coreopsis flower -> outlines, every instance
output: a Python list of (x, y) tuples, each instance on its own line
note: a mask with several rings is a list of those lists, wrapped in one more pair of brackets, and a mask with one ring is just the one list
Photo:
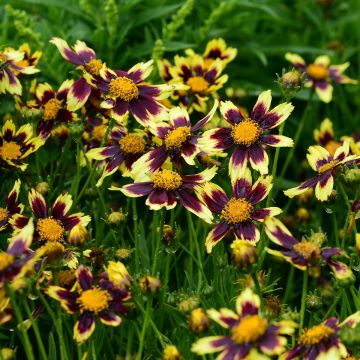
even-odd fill
[(145, 63), (139, 63), (135, 65), (128, 71), (118, 70), (114, 70), (104, 67), (100, 72), (101, 79), (95, 81), (89, 80), (95, 88), (100, 90), (105, 99), (100, 106), (111, 111), (111, 116), (118, 122), (122, 122), (130, 112), (138, 122), (144, 126), (148, 126), (148, 124), (151, 120), (164, 118), (167, 111), (165, 106), (160, 103), (160, 101), (170, 96), (171, 92), (175, 89), (175, 85), (151, 85), (143, 81), (152, 73), (153, 61), (151, 60)]
[(201, 150), (198, 145), (198, 140), (200, 136), (197, 132), (205, 126), (211, 119), (217, 109), (218, 103), (216, 100), (212, 109), (207, 115), (192, 126), (188, 112), (184, 108), (176, 107), (170, 110), (169, 119), (169, 123), (159, 122), (153, 122), (149, 123), (149, 129), (153, 134), (164, 142), (161, 146), (149, 151), (134, 163), (132, 169), (132, 174), (136, 174), (140, 172), (148, 171), (153, 172), (161, 168), (168, 158), (175, 164), (177, 168), (181, 168), (184, 161), (190, 165), (195, 165), (195, 158)]
[(162, 360), (179, 360), (181, 359), (181, 355), (176, 346), (172, 345), (168, 345), (164, 350)]
[(324, 148), (318, 145), (309, 147), (307, 156), (308, 162), (312, 169), (317, 172), (316, 176), (309, 179), (302, 183), (298, 186), (284, 191), (285, 195), (291, 198), (300, 194), (304, 193), (307, 189), (315, 187), (315, 195), (318, 200), (322, 201), (326, 201), (330, 196), (334, 186), (334, 177), (337, 171), (346, 166), (350, 166), (360, 159), (360, 156), (354, 155), (349, 155), (349, 144), (346, 140), (341, 147), (337, 148), (333, 156)]
[[(26, 67), (30, 66), (35, 67), (38, 63), (42, 55), (42, 51), (36, 51), (32, 53), (30, 47), (28, 43), (24, 43), (19, 47), (18, 51), (25, 53), (23, 59), (18, 62), (15, 62), (15, 65), (19, 66)], [(15, 70), (14, 68), (14, 72), (17, 76), (21, 74), (21, 72)], [(15, 51), (17, 50), (13, 49), (11, 49)]]
[(114, 285), (120, 288), (126, 287), (124, 288), (126, 288), (130, 287), (131, 283), (131, 277), (128, 272), (125, 266), (122, 262), (119, 262), (109, 261), (107, 267), (105, 267), (105, 274), (104, 272), (105, 277), (109, 279)]
[(294, 107), (289, 103), (283, 103), (270, 110), (270, 106), (272, 98), (270, 89), (261, 93), (249, 117), (244, 117), (240, 110), (230, 101), (221, 102), (220, 106), (220, 110), (224, 118), (231, 126), (207, 130), (199, 141), (201, 147), (203, 151), (209, 154), (222, 150), (226, 150), (235, 145), (235, 147), (230, 158), (229, 167), (229, 172), (232, 176), (245, 170), (249, 161), (252, 168), (258, 171), (262, 174), (267, 174), (269, 161), (268, 156), (265, 150), (265, 146), (278, 147), (289, 147), (293, 146), (293, 140), (287, 136), (270, 134), (266, 132), (276, 127), (286, 120), (291, 113)]
[[(331, 152), (327, 145), (332, 144), (335, 140), (334, 134), (333, 125), (332, 121), (328, 118), (325, 118), (321, 123), (319, 129), (315, 129), (313, 132), (314, 138), (317, 143), (321, 146), (326, 147), (329, 152)], [(337, 145), (333, 152), (334, 153), (337, 147)]]
[(328, 103), (332, 100), (333, 87), (330, 82), (342, 84), (355, 84), (358, 82), (344, 75), (343, 72), (348, 68), (350, 64), (349, 62), (339, 65), (332, 65), (329, 57), (325, 55), (320, 56), (315, 59), (314, 63), (306, 64), (305, 60), (299, 55), (291, 53), (286, 53), (285, 58), (301, 71), (306, 73), (307, 78), (305, 84), (306, 87), (314, 87), (315, 90), (321, 101)]
[(352, 271), (348, 267), (347, 265), (333, 258), (335, 256), (346, 256), (346, 253), (341, 249), (321, 246), (322, 240), (319, 241), (315, 238), (302, 239), (302, 241), (298, 241), (285, 226), (281, 221), (275, 218), (268, 218), (265, 222), (265, 231), (270, 240), (283, 248), (280, 250), (266, 249), (267, 252), (275, 256), (280, 257), (290, 263), (295, 267), (303, 271), (308, 270), (311, 276), (319, 276), (321, 264), (325, 264), (329, 266), (333, 272), (336, 278), (341, 280), (353, 277)]
[[(73, 202), (72, 197), (69, 193), (65, 193), (58, 196), (55, 200), (50, 210), (49, 209), (44, 198), (40, 193), (33, 189), (31, 189), (28, 196), (29, 202), (32, 212), (36, 219), (36, 229), (35, 234), (40, 241), (47, 242), (63, 241), (66, 233), (79, 224), (85, 227), (91, 221), (91, 217), (82, 213), (68, 214)], [(22, 229), (29, 220), (30, 219), (21, 215), (13, 218), (10, 223), (16, 231)]]
[(22, 95), (22, 86), (17, 76), (20, 74), (33, 74), (39, 72), (39, 70), (23, 61), (26, 55), (25, 51), (10, 49), (12, 48), (6, 48), (2, 51), (0, 51), (0, 94), (7, 92), (13, 95)]
[(292, 335), (296, 326), (293, 322), (284, 320), (279, 322), (272, 322), (264, 317), (260, 312), (260, 299), (251, 289), (247, 288), (238, 297), (236, 301), (236, 313), (229, 309), (223, 308), (219, 310), (211, 309), (207, 311), (209, 317), (224, 328), (230, 330), (230, 335), (216, 336), (211, 336), (200, 339), (192, 345), (191, 351), (199, 355), (221, 352), (217, 359), (237, 360), (246, 359), (263, 359), (265, 355), (269, 356), (282, 354), (286, 350), (287, 340), (284, 335)]
[(18, 198), (20, 190), (21, 181), (20, 180), (16, 180), (14, 185), (12, 189), (7, 197), (4, 208), (0, 207), (0, 231), (1, 231), (7, 228), (9, 224), (9, 220), (16, 214), (20, 214), (23, 212), (24, 206), (24, 205), (18, 202)]
[(7, 295), (7, 293), (4, 287), (1, 287), (0, 290), (0, 325), (2, 325), (6, 323), (12, 319), (13, 317), (13, 311), (11, 306), (10, 299)]
[(26, 124), (19, 127), (17, 131), (14, 122), (10, 119), (5, 122), (0, 133), (0, 163), (2, 162), (7, 166), (20, 168), (24, 172), (28, 165), (22, 161), (32, 153), (38, 150), (38, 148), (44, 144), (44, 141), (38, 137), (34, 137), (32, 128), (30, 124)]
[(42, 117), (37, 126), (37, 133), (41, 138), (46, 139), (50, 134), (55, 125), (59, 123), (63, 123), (72, 122), (77, 120), (76, 114), (69, 110), (67, 101), (68, 97), (68, 92), (73, 84), (73, 80), (65, 80), (59, 88), (58, 91), (53, 90), (50, 84), (46, 83), (40, 84), (36, 87), (36, 95), (39, 110), (42, 111)]
[(151, 174), (144, 174), (143, 181), (137, 181), (132, 184), (125, 185), (120, 188), (113, 186), (108, 190), (116, 190), (120, 191), (125, 195), (131, 197), (138, 197), (147, 196), (146, 204), (152, 210), (158, 210), (164, 207), (168, 210), (174, 208), (178, 202), (186, 209), (209, 223), (212, 219), (212, 213), (191, 193), (196, 185), (204, 184), (212, 179), (216, 174), (217, 166), (210, 169), (206, 169), (200, 173), (191, 175), (182, 175), (174, 171), (166, 169), (160, 169)]
[(49, 41), (56, 46), (64, 59), (74, 65), (83, 72), (83, 76), (74, 82), (70, 88), (68, 94), (68, 107), (71, 111), (75, 111), (83, 107), (89, 98), (94, 89), (88, 81), (85, 74), (93, 80), (100, 79), (100, 71), (104, 64), (103, 64), (102, 60), (98, 59), (95, 51), (87, 46), (85, 42), (77, 40), (73, 47), (73, 51), (69, 46), (67, 42), (60, 38), (54, 37)]
[(18, 279), (21, 283), (21, 278), (26, 275), (28, 271), (32, 268), (35, 253), (29, 249), (33, 239), (34, 225), (31, 218), (27, 225), (23, 229), (10, 239), (10, 243), (6, 251), (0, 251), (0, 288), (4, 286), (5, 283), (10, 283), (12, 287), (18, 288), (15, 284)]
[(111, 142), (111, 133), (108, 134), (108, 138), (104, 139), (104, 137), (107, 129), (109, 125), (107, 119), (103, 117), (86, 117), (86, 123), (84, 126), (84, 131), (82, 135), (82, 139), (86, 150), (89, 150), (93, 148), (98, 148), (101, 144), (103, 140), (105, 141), (105, 145)]
[[(225, 41), (221, 38), (216, 38), (218, 39), (213, 39), (208, 42), (205, 49), (204, 53), (202, 55), (205, 61), (205, 67), (210, 67), (213, 62), (217, 59), (221, 59), (225, 67), (229, 62), (233, 61), (237, 54), (237, 48), (228, 47)], [(184, 52), (190, 56), (192, 56), (196, 53), (192, 49), (188, 49)]]
[(277, 207), (261, 208), (254, 207), (263, 200), (268, 194), (272, 187), (272, 176), (261, 177), (253, 184), (250, 170), (246, 169), (242, 176), (232, 180), (232, 195), (230, 198), (221, 187), (213, 183), (207, 183), (195, 187), (195, 191), (199, 199), (207, 206), (210, 211), (218, 216), (218, 222), (207, 236), (205, 243), (207, 252), (210, 253), (213, 247), (228, 234), (230, 234), (240, 240), (245, 240), (255, 245), (260, 239), (260, 233), (254, 222), (263, 222), (265, 218), (275, 216), (281, 213), (281, 209)]
[(193, 54), (192, 56), (185, 57), (175, 56), (174, 60), (175, 64), (171, 65), (167, 60), (159, 62), (160, 74), (163, 77), (164, 81), (168, 81), (171, 83), (179, 83), (185, 85), (185, 88), (177, 92), (174, 97), (179, 99), (180, 104), (185, 107), (186, 107), (190, 114), (194, 110), (202, 113), (206, 112), (207, 104), (210, 96), (212, 97), (216, 95), (216, 91), (220, 89), (228, 79), (228, 75), (221, 75), (225, 65), (221, 59), (214, 60), (211, 65), (207, 68), (206, 60), (201, 56), (197, 54)]
[(139, 283), (140, 290), (145, 293), (154, 293), (158, 291), (161, 287), (162, 286), (161, 281), (157, 278), (149, 275), (145, 275), (140, 278)]
[(343, 328), (354, 328), (360, 321), (360, 311), (351, 315), (339, 324), (339, 320), (335, 317), (332, 317), (319, 324), (304, 330), (300, 336), (296, 345), (291, 348), (282, 358), (285, 360), (290, 360), (296, 358), (300, 358), (305, 360), (336, 359), (345, 358), (348, 354), (347, 350), (339, 337), (339, 331)]
[(127, 129), (121, 126), (115, 126), (110, 133), (111, 144), (107, 146), (103, 147), (90, 149), (85, 155), (90, 159), (99, 160), (103, 160), (105, 164), (103, 172), (96, 185), (97, 186), (101, 186), (104, 179), (118, 170), (121, 165), (124, 165), (122, 171), (130, 171), (133, 164), (140, 156), (144, 154), (146, 147), (146, 142), (143, 136), (139, 133), (129, 133)]
[(198, 333), (206, 331), (210, 326), (210, 320), (203, 309), (201, 308), (196, 308), (191, 311), (189, 319), (189, 327), (193, 332)]
[(76, 286), (73, 286), (71, 290), (57, 286), (50, 286), (46, 289), (46, 293), (51, 297), (59, 301), (62, 308), (69, 314), (79, 314), (79, 317), (74, 326), (74, 338), (77, 343), (83, 343), (90, 337), (95, 329), (96, 320), (98, 317), (103, 324), (111, 326), (119, 326), (122, 322), (122, 318), (117, 314), (126, 314), (126, 308), (123, 302), (129, 299), (131, 296), (130, 292), (125, 288), (116, 287), (110, 280), (101, 279), (96, 283), (90, 270), (80, 265), (76, 271)]
[(258, 257), (258, 253), (255, 246), (249, 244), (249, 242), (242, 240), (234, 240), (231, 245), (232, 253), (232, 261), (240, 270), (248, 268), (252, 265), (256, 263)]

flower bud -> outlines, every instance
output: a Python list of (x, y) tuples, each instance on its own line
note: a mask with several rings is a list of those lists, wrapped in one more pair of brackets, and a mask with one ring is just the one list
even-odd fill
[(149, 292), (153, 293), (157, 292), (160, 288), (161, 287), (161, 283), (160, 280), (154, 277), (149, 275), (145, 275), (139, 280), (139, 284), (141, 291), (145, 293), (149, 293)]
[(78, 246), (83, 244), (84, 243), (89, 239), (89, 235), (88, 231), (85, 227), (80, 224), (77, 224), (70, 230), (67, 241), (70, 244)]
[(105, 269), (106, 272), (110, 281), (116, 286), (120, 288), (129, 287), (131, 284), (131, 278), (124, 264), (120, 262), (108, 261), (108, 265)]
[(310, 219), (310, 215), (309, 211), (305, 208), (301, 207), (302, 208), (297, 209), (296, 214), (295, 214), (297, 219), (302, 222), (306, 222)]
[(256, 248), (245, 241), (241, 240), (234, 240), (231, 245), (232, 253), (232, 260), (233, 262), (240, 270), (249, 267), (256, 262), (258, 256)]
[(348, 275), (350, 276), (344, 277), (346, 278), (337, 279), (337, 283), (340, 287), (345, 288), (351, 287), (355, 282), (355, 277), (353, 273), (351, 272), (352, 273)]
[(123, 212), (117, 211), (113, 211), (115, 212), (111, 212), (108, 216), (108, 222), (112, 225), (113, 225), (127, 221), (126, 220), (126, 216)]
[(202, 308), (196, 308), (191, 311), (189, 321), (189, 326), (191, 330), (195, 333), (199, 333), (207, 330), (210, 326), (210, 320)]
[(1, 351), (1, 358), (4, 360), (12, 360), (14, 358), (15, 350), (8, 348), (2, 348)]
[(264, 298), (264, 302), (266, 311), (270, 317), (275, 318), (279, 316), (281, 309), (281, 302), (278, 296), (277, 296), (270, 294), (265, 297)]
[(178, 309), (179, 311), (184, 313), (189, 312), (199, 306), (200, 302), (199, 298), (195, 296), (192, 296), (185, 299), (178, 303)]
[(321, 308), (322, 306), (322, 304), (321, 297), (315, 294), (310, 294), (306, 296), (306, 307), (311, 310), (317, 310)]
[(360, 181), (360, 169), (351, 169), (347, 171), (344, 176), (344, 179), (346, 183), (351, 185), (354, 184), (358, 184)]
[(172, 345), (168, 345), (164, 350), (163, 358), (161, 359), (166, 360), (180, 360), (181, 358), (181, 356), (176, 346)]
[(35, 187), (35, 190), (43, 195), (44, 195), (49, 191), (49, 187), (50, 188), (48, 183), (46, 182), (42, 182), (38, 183)]
[(346, 325), (342, 326), (339, 332), (339, 336), (341, 340), (341, 341), (346, 347), (350, 349), (355, 350), (355, 347), (359, 347), (360, 343), (360, 339), (359, 334), (360, 330), (360, 326), (358, 323), (357, 326), (351, 327)]
[(167, 244), (169, 244), (174, 240), (176, 232), (174, 228), (169, 225), (165, 224), (163, 227), (163, 234), (162, 241)]
[(282, 75), (280, 78), (278, 74), (277, 76), (278, 78), (277, 82), (280, 88), (283, 95), (286, 99), (288, 101), (295, 96), (297, 92), (301, 89), (304, 83), (304, 74), (302, 74), (298, 71), (294, 69), (290, 70), (292, 71), (285, 72), (283, 69)]
[(124, 260), (130, 257), (133, 250), (125, 248), (119, 248), (115, 253), (115, 255), (118, 259), (123, 260)]

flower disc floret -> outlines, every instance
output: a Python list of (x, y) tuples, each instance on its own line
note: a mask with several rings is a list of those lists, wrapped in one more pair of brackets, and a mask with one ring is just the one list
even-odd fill
[(119, 77), (112, 79), (109, 84), (109, 92), (110, 96), (117, 99), (118, 98), (124, 101), (129, 102), (134, 99), (138, 98), (139, 92), (137, 87), (135, 83), (130, 79), (126, 77)]
[(182, 184), (182, 180), (181, 176), (177, 173), (173, 171), (165, 169), (166, 170), (158, 170), (154, 172), (152, 179), (155, 188), (161, 189), (167, 191), (176, 190), (180, 188)]
[(236, 343), (241, 345), (242, 344), (249, 343), (257, 341), (260, 337), (264, 335), (267, 329), (267, 320), (258, 315), (247, 315), (240, 320), (239, 324), (232, 328), (232, 340)]
[(195, 76), (193, 77), (192, 77), (187, 80), (186, 84), (190, 86), (192, 91), (195, 93), (200, 93), (204, 92), (208, 89), (209, 85), (209, 82), (201, 76)]
[(83, 291), (77, 300), (77, 302), (80, 306), (81, 312), (88, 311), (92, 312), (97, 314), (103, 310), (107, 309), (111, 300), (110, 294), (105, 290), (101, 290), (99, 286)]
[(165, 137), (165, 145), (167, 149), (172, 148), (180, 148), (186, 141), (190, 135), (190, 128), (187, 126), (182, 126), (175, 129), (169, 131)]
[(89, 73), (94, 76), (98, 76), (103, 65), (102, 61), (94, 58), (95, 59), (92, 59), (84, 65), (85, 70)]
[(16, 142), (12, 141), (9, 142), (5, 141), (4, 141), (2, 146), (0, 148), (0, 156), (5, 159), (7, 160), (11, 160), (18, 159), (21, 155), (21, 147)]
[(145, 140), (140, 136), (136, 134), (128, 134), (119, 141), (121, 151), (126, 154), (140, 154), (144, 152), (145, 148)]
[(235, 143), (239, 145), (244, 145), (249, 147), (257, 142), (262, 132), (260, 127), (256, 121), (250, 119), (246, 119), (235, 125), (232, 129), (231, 134)]
[(0, 209), (0, 221), (3, 221), (7, 219), (9, 215), (9, 211), (7, 209), (1, 208)]
[(316, 80), (325, 80), (329, 75), (328, 69), (325, 67), (321, 65), (314, 64), (310, 64), (307, 68), (306, 71), (309, 76)]
[(53, 120), (55, 119), (57, 115), (59, 110), (61, 109), (61, 101), (57, 99), (53, 98), (52, 97), (44, 106), (43, 115), (43, 119), (46, 121)]
[(335, 330), (330, 327), (323, 324), (321, 324), (313, 327), (304, 331), (300, 337), (299, 342), (303, 345), (314, 345), (318, 344), (329, 337), (336, 332), (335, 331)]
[(310, 241), (303, 241), (298, 243), (293, 246), (294, 250), (301, 255), (306, 259), (315, 258), (319, 258), (321, 253), (319, 246), (317, 244), (309, 242)]
[(225, 205), (222, 210), (221, 213), (222, 218), (229, 224), (233, 224), (246, 221), (250, 219), (253, 207), (247, 200), (243, 199), (239, 199), (231, 198)]
[(339, 160), (333, 160), (323, 165), (318, 168), (318, 172), (321, 174), (335, 167), (339, 162)]
[(14, 256), (5, 252), (1, 252), (0, 255), (0, 271), (3, 271), (9, 266), (13, 263), (14, 257)]
[(49, 218), (39, 219), (37, 222), (37, 230), (39, 234), (41, 239), (45, 241), (58, 241), (62, 240), (65, 230), (61, 222), (51, 217), (47, 217)]

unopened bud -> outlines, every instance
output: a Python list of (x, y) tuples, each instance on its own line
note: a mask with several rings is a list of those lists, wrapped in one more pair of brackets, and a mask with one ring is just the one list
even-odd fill
[(232, 253), (232, 260), (235, 265), (240, 269), (248, 268), (249, 267), (256, 262), (258, 256), (256, 248), (245, 241), (241, 240), (234, 240), (231, 245)]
[(43, 195), (44, 195), (48, 192), (50, 188), (48, 183), (46, 182), (42, 182), (38, 183), (35, 187), (35, 190)]
[(275, 318), (279, 316), (281, 309), (281, 302), (278, 296), (277, 296), (270, 294), (264, 298), (264, 302), (266, 311), (270, 317)]
[(286, 99), (288, 101), (295, 96), (297, 92), (301, 89), (304, 83), (304, 75), (302, 74), (298, 71), (294, 69), (293, 70), (286, 72), (283, 70), (282, 76), (277, 75), (278, 79), (277, 82), (283, 94), (283, 95)]
[(167, 244), (171, 243), (174, 240), (176, 232), (174, 228), (172, 226), (165, 224), (163, 227), (163, 234), (162, 241)]
[(199, 298), (195, 296), (192, 296), (180, 302), (179, 301), (178, 308), (179, 311), (184, 313), (189, 312), (198, 307), (200, 303), (200, 302)]
[(360, 169), (349, 169), (344, 176), (345, 182), (348, 184), (358, 184), (360, 181)]
[(160, 280), (154, 277), (149, 275), (145, 275), (139, 280), (139, 284), (141, 291), (143, 291), (145, 293), (149, 293), (149, 292), (153, 293), (157, 292), (160, 288), (161, 287), (161, 283)]
[(202, 308), (196, 308), (191, 311), (189, 321), (189, 326), (192, 331), (196, 333), (199, 333), (207, 330), (210, 326), (210, 320)]
[(124, 260), (130, 257), (133, 250), (125, 248), (119, 248), (115, 253), (115, 255), (118, 259), (123, 260)]
[(310, 294), (306, 296), (306, 307), (311, 310), (317, 310), (321, 308), (322, 304), (321, 297), (315, 294)]
[(77, 224), (70, 230), (67, 241), (71, 244), (77, 246), (81, 245), (86, 242), (89, 238), (89, 234), (87, 229), (83, 226), (81, 224)]
[(172, 345), (168, 345), (164, 350), (163, 358), (161, 359), (166, 360), (180, 360), (181, 358), (181, 356), (176, 346)]
[(111, 225), (112, 225), (124, 222), (126, 221), (126, 216), (123, 212), (117, 211), (113, 211), (115, 212), (111, 212), (108, 216), (108, 220)]
[(301, 207), (296, 212), (296, 217), (299, 221), (306, 222), (310, 219), (310, 215), (309, 211), (305, 208)]

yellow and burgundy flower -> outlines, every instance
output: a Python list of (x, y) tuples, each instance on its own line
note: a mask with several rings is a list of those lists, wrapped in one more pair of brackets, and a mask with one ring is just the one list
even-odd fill
[(290, 263), (295, 267), (303, 271), (308, 270), (311, 276), (320, 276), (320, 266), (324, 264), (328, 265), (332, 270), (336, 278), (340, 280), (349, 278), (353, 276), (352, 272), (346, 264), (334, 259), (334, 256), (347, 256), (345, 252), (339, 248), (321, 247), (320, 243), (315, 241), (311, 241), (311, 238), (305, 239), (298, 241), (285, 226), (281, 221), (275, 218), (268, 218), (265, 222), (265, 230), (267, 235), (272, 242), (282, 247), (282, 250), (275, 250), (267, 248), (267, 252), (275, 256), (280, 257)]
[(76, 114), (69, 110), (67, 100), (69, 91), (73, 83), (73, 80), (67, 80), (63, 82), (58, 91), (53, 90), (50, 84), (47, 83), (39, 84), (36, 89), (36, 95), (38, 102), (39, 109), (42, 110), (42, 120), (40, 120), (37, 126), (37, 133), (41, 138), (46, 139), (50, 134), (55, 125), (59, 123), (66, 123), (78, 120)]
[(296, 358), (300, 358), (305, 360), (336, 359), (345, 358), (348, 354), (347, 350), (339, 337), (339, 332), (341, 328), (346, 327), (354, 328), (360, 321), (360, 311), (351, 315), (339, 324), (339, 320), (335, 317), (332, 317), (319, 324), (304, 330), (300, 336), (296, 345), (291, 348), (287, 353), (283, 355), (283, 360), (290, 360)]
[(348, 68), (350, 64), (349, 62), (339, 65), (331, 65), (329, 56), (323, 55), (315, 58), (314, 63), (306, 64), (305, 60), (299, 55), (291, 53), (286, 53), (285, 58), (301, 71), (305, 72), (307, 79), (305, 86), (309, 87), (313, 86), (321, 101), (328, 103), (332, 100), (333, 87), (330, 82), (342, 84), (355, 84), (358, 82), (344, 75), (343, 72)]
[(230, 198), (221, 187), (213, 183), (206, 183), (200, 186), (196, 186), (195, 190), (198, 197), (207, 206), (210, 211), (218, 216), (218, 222), (208, 235), (205, 242), (207, 252), (210, 253), (213, 247), (228, 234), (230, 234), (240, 240), (244, 240), (255, 245), (260, 239), (260, 233), (254, 222), (263, 222), (265, 218), (275, 216), (281, 213), (281, 209), (277, 207), (261, 208), (254, 207), (263, 200), (268, 194), (272, 187), (272, 176), (261, 177), (253, 184), (250, 170), (246, 169), (242, 176), (232, 181), (232, 195)]
[[(36, 229), (35, 234), (41, 241), (50, 242), (63, 241), (65, 237), (65, 233), (71, 230), (75, 226), (79, 224), (85, 226), (90, 222), (91, 217), (82, 213), (68, 214), (73, 202), (70, 194), (66, 193), (59, 195), (55, 200), (50, 210), (48, 208), (45, 199), (40, 193), (33, 189), (31, 189), (28, 196), (31, 209), (36, 219)], [(28, 223), (29, 219), (25, 216), (20, 215), (13, 218), (10, 223), (16, 231), (21, 229)]]
[(112, 282), (104, 279), (100, 279), (97, 284), (94, 280), (93, 274), (88, 269), (80, 265), (76, 271), (76, 285), (70, 290), (57, 286), (49, 286), (46, 291), (49, 296), (59, 301), (62, 308), (69, 314), (79, 314), (79, 317), (74, 327), (74, 339), (79, 343), (85, 342), (92, 334), (95, 329), (96, 319), (99, 318), (102, 323), (109, 326), (119, 326), (122, 322), (122, 318), (117, 314), (126, 314), (126, 308), (123, 302), (127, 300), (131, 297), (130, 292), (125, 288), (116, 287)]
[(32, 128), (30, 124), (22, 125), (17, 131), (14, 122), (10, 119), (5, 122), (0, 133), (0, 162), (4, 163), (6, 166), (17, 167), (24, 171), (28, 166), (22, 161), (32, 153), (38, 150), (38, 148), (44, 144), (44, 141), (38, 137), (34, 137)]
[(221, 59), (215, 59), (209, 67), (207, 67), (206, 59), (197, 54), (193, 54), (193, 55), (186, 57), (175, 56), (174, 60), (175, 64), (172, 65), (166, 60), (159, 62), (160, 72), (164, 80), (170, 83), (177, 83), (185, 85), (185, 88), (177, 91), (174, 97), (179, 100), (180, 104), (186, 108), (190, 113), (194, 110), (202, 113), (206, 112), (209, 96), (214, 96), (219, 89), (228, 81), (228, 75), (221, 75), (225, 65)]
[(236, 312), (226, 308), (223, 308), (219, 310), (211, 309), (207, 311), (209, 317), (224, 328), (230, 331), (230, 335), (216, 336), (211, 336), (200, 339), (192, 345), (191, 351), (199, 355), (221, 352), (217, 359), (235, 360), (248, 359), (263, 359), (263, 356), (280, 355), (286, 351), (287, 339), (284, 335), (292, 335), (296, 326), (294, 322), (288, 321), (272, 322), (261, 314), (260, 309), (260, 299), (251, 289), (247, 288), (238, 297), (236, 301)]
[(170, 158), (171, 162), (176, 165), (176, 168), (181, 168), (184, 161), (190, 165), (195, 165), (194, 159), (201, 151), (198, 145), (198, 140), (200, 136), (197, 132), (205, 126), (210, 121), (216, 110), (218, 105), (216, 100), (213, 107), (208, 114), (194, 125), (191, 124), (189, 115), (185, 108), (176, 107), (170, 110), (170, 114), (169, 124), (163, 122), (149, 123), (149, 129), (153, 134), (163, 141), (162, 145), (150, 151), (141, 157), (132, 167), (132, 173), (136, 174), (140, 172), (148, 171), (153, 172), (161, 168), (167, 159)]
[(101, 104), (101, 107), (111, 110), (111, 115), (116, 121), (121, 122), (130, 112), (138, 122), (144, 126), (148, 126), (149, 122), (157, 118), (163, 118), (168, 110), (159, 101), (169, 97), (175, 86), (165, 84), (161, 85), (151, 85), (143, 81), (152, 73), (153, 61), (151, 60), (145, 63), (139, 63), (135, 65), (128, 71), (118, 70), (114, 70), (107, 68), (103, 68), (100, 72), (101, 79), (92, 82), (93, 86), (100, 90), (105, 99)]
[[(82, 135), (82, 139), (86, 150), (89, 150), (93, 148), (98, 148), (101, 144), (105, 135), (108, 125), (108, 120), (103, 117), (96, 116), (94, 117), (86, 117), (86, 124), (84, 124), (84, 131)], [(107, 139), (106, 139), (104, 144), (108, 144), (111, 140), (111, 134), (109, 134)]]
[(50, 42), (56, 46), (63, 58), (75, 66), (83, 72), (83, 75), (73, 83), (67, 95), (68, 99), (68, 107), (71, 111), (75, 111), (84, 106), (92, 93), (94, 93), (94, 89), (91, 85), (91, 81), (87, 80), (87, 75), (91, 80), (100, 79), (100, 71), (104, 64), (101, 60), (97, 58), (95, 51), (87, 46), (86, 43), (78, 40), (74, 45), (72, 51), (67, 42), (60, 38), (54, 37)]
[(2, 51), (0, 51), (0, 94), (7, 92), (13, 95), (22, 95), (22, 86), (17, 76), (20, 74), (33, 74), (39, 72), (35, 67), (28, 64), (24, 63), (24, 59), (26, 55), (25, 51), (21, 50), (15, 50), (10, 48), (6, 48)]
[[(23, 59), (18, 62), (15, 62), (14, 64), (23, 68), (31, 66), (31, 67), (35, 67), (38, 63), (42, 55), (42, 51), (35, 51), (35, 52), (31, 54), (31, 50), (29, 45), (28, 43), (24, 43), (19, 47), (18, 51), (24, 53), (24, 55)], [(14, 69), (14, 74), (17, 76), (21, 76), (21, 71)], [(17, 51), (16, 49), (8, 48), (6, 50)]]
[(231, 101), (221, 102), (220, 110), (224, 118), (231, 126), (213, 129), (206, 131), (200, 141), (200, 145), (203, 151), (210, 154), (222, 150), (226, 150), (233, 146), (235, 147), (230, 158), (229, 167), (229, 173), (232, 175), (238, 174), (244, 171), (249, 160), (252, 168), (258, 171), (262, 174), (267, 174), (269, 161), (268, 156), (265, 150), (265, 146), (278, 147), (289, 147), (293, 146), (293, 142), (291, 138), (281, 135), (268, 134), (267, 131), (276, 127), (286, 120), (293, 110), (293, 106), (289, 103), (283, 103), (270, 110), (270, 106), (272, 98), (270, 89), (261, 93), (249, 117), (244, 117), (241, 112)]
[(27, 272), (29, 266), (34, 258), (35, 253), (29, 249), (33, 239), (34, 225), (31, 219), (26, 226), (18, 233), (10, 239), (10, 243), (6, 251), (0, 252), (0, 287), (3, 287), (5, 283), (14, 283), (19, 278), (23, 277)]
[(208, 223), (212, 221), (212, 214), (192, 193), (195, 186), (209, 182), (216, 174), (217, 166), (210, 169), (206, 169), (200, 173), (191, 175), (182, 175), (174, 171), (166, 169), (160, 169), (148, 175), (144, 175), (143, 181), (137, 181), (119, 188), (113, 186), (109, 190), (118, 190), (128, 197), (138, 197), (147, 196), (146, 204), (153, 210), (158, 210), (164, 207), (169, 210), (175, 207), (178, 202), (189, 211), (201, 218)]
[(104, 147), (90, 149), (85, 155), (90, 159), (99, 160), (103, 160), (105, 163), (104, 169), (102, 174), (96, 185), (100, 187), (104, 179), (114, 173), (123, 164), (125, 165), (125, 169), (130, 171), (134, 162), (143, 155), (147, 147), (145, 139), (138, 133), (129, 133), (127, 129), (121, 126), (115, 126), (110, 133), (110, 137), (112, 144)]
[(6, 201), (5, 206), (4, 208), (0, 207), (0, 231), (1, 231), (7, 228), (9, 224), (9, 220), (16, 214), (20, 214), (23, 212), (24, 206), (24, 205), (18, 202), (18, 198), (20, 190), (21, 181), (17, 180), (14, 185), (12, 189), (7, 197)]
[(360, 160), (360, 156), (353, 155), (349, 155), (349, 144), (346, 140), (341, 147), (337, 148), (333, 156), (324, 148), (318, 145), (309, 147), (307, 157), (309, 164), (313, 170), (317, 172), (316, 176), (309, 179), (302, 183), (298, 186), (284, 191), (284, 194), (289, 197), (293, 197), (303, 193), (310, 188), (315, 188), (315, 195), (318, 200), (325, 201), (330, 197), (334, 184), (334, 177), (337, 171), (343, 167), (352, 165)]

